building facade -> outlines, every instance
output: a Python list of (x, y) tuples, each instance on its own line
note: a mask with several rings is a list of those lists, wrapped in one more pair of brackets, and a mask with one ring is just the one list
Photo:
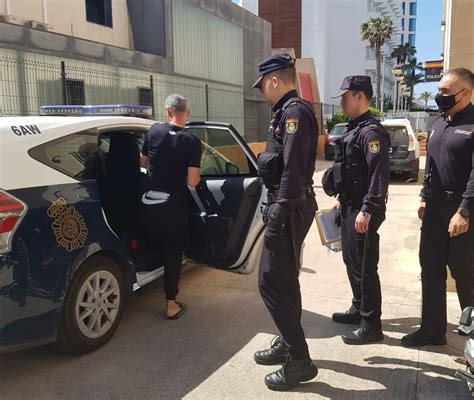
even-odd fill
[(409, 43), (411, 47), (416, 47), (416, 32), (417, 10), (417, 0), (402, 0), (402, 6), (401, 29), (401, 36), (400, 43), (402, 44)]
[(164, 118), (163, 102), (166, 96), (174, 91), (189, 96), (193, 120), (212, 120), (232, 123), (250, 142), (265, 138), (270, 115), (257, 90), (252, 88), (258, 63), (271, 54), (271, 24), (227, 0), (77, 0), (70, 2), (55, 0), (0, 1), (0, 115), (37, 115), (40, 106), (48, 104), (93, 104), (116, 103), (149, 104), (154, 106), (156, 119)]
[[(369, 47), (368, 43), (361, 39), (360, 26), (371, 17), (389, 16), (394, 23), (394, 31), (391, 40), (382, 48), (383, 60), (383, 85), (382, 92), (389, 97), (393, 96), (395, 82), (391, 70), (394, 61), (390, 57), (394, 48), (401, 43), (402, 0), (243, 0), (242, 6), (255, 13), (272, 23), (272, 47), (294, 47), (295, 51), (301, 47), (301, 58), (314, 58), (316, 67), (319, 89), (322, 101), (326, 104), (338, 104), (331, 96), (339, 91), (339, 87), (344, 77), (348, 75), (362, 74), (372, 76), (375, 85), (376, 66), (375, 51)], [(291, 24), (293, 30), (291, 35), (285, 35), (286, 24)], [(298, 26), (301, 26), (301, 36), (296, 36)], [(282, 26), (282, 33), (278, 32), (278, 26)], [(276, 13), (277, 8), (285, 11)]]
[(472, 21), (474, 16), (474, 1), (470, 0), (443, 0), (443, 19), (441, 27), (443, 32), (442, 54), (444, 65), (444, 70), (461, 67), (467, 68), (474, 72), (474, 47), (473, 43), (474, 33), (474, 25)]

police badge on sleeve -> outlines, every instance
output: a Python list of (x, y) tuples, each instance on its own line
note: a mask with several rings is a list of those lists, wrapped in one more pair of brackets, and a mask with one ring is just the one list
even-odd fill
[(299, 120), (297, 119), (287, 119), (286, 122), (286, 133), (289, 134), (294, 134), (297, 132), (298, 128), (298, 124)]
[(376, 154), (380, 152), (380, 142), (378, 141), (372, 141), (368, 143), (369, 149), (369, 150), (372, 154)]

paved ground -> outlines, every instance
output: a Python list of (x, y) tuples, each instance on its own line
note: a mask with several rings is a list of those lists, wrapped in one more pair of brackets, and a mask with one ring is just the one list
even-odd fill
[[(345, 346), (339, 336), (350, 328), (333, 323), (330, 318), (332, 312), (345, 310), (350, 302), (350, 290), (340, 254), (327, 254), (320, 244), (315, 225), (311, 230), (306, 242), (301, 280), (303, 297), (303, 321), (311, 353), (321, 370), (316, 379), (286, 394), (267, 391), (262, 378), (274, 368), (258, 366), (252, 360), (254, 351), (266, 347), (276, 332), (256, 289), (256, 274), (243, 276), (198, 267), (184, 273), (181, 289), (181, 299), (189, 304), (189, 311), (183, 319), (176, 321), (163, 320), (163, 291), (159, 287), (131, 300), (121, 325), (111, 342), (95, 353), (79, 357), (62, 354), (48, 346), (0, 357), (0, 399), (212, 399), (324, 399), (467, 399), (469, 395), (464, 383), (454, 378), (454, 370), (460, 366), (456, 360), (462, 353), (464, 339), (450, 332), (447, 346), (426, 348), (419, 350), (401, 348), (399, 338), (416, 327), (420, 313), (420, 287), (417, 251), (420, 224), (416, 218), (418, 186), (393, 179), (390, 189), (389, 213), (382, 228), (380, 273), (383, 293), (383, 323), (386, 339), (380, 344), (357, 347)], [(448, 293), (449, 329), (455, 328), (460, 312), (455, 293)], [(322, 208), (330, 206), (331, 201), (318, 189), (318, 200)], [(321, 173), (317, 173), (316, 182), (320, 182)]]

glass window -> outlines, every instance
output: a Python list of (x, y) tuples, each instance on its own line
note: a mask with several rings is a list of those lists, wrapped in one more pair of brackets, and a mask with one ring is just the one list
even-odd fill
[(413, 18), (409, 20), (409, 31), (414, 32), (416, 31), (416, 18)]
[(401, 34), (401, 43), (403, 46), (404, 42), (404, 34)]
[(150, 88), (148, 87), (139, 87), (138, 90), (138, 104), (144, 106), (152, 106), (152, 92)]
[(405, 18), (401, 18), (401, 29), (404, 30), (405, 30)]
[(409, 34), (409, 38), (408, 43), (409, 41), (410, 46), (415, 47), (415, 36), (417, 35), (413, 34)]
[(417, 14), (417, 3), (415, 2), (411, 2), (410, 5), (410, 16), (416, 16)]
[(73, 178), (80, 180), (85, 180), (96, 179), (98, 172), (98, 142), (97, 137), (94, 133), (88, 132), (76, 133), (65, 137), (51, 141), (31, 149), (29, 153), (33, 158), (50, 167)]
[(256, 175), (255, 168), (248, 158), (240, 144), (235, 139), (227, 128), (188, 127), (188, 130), (201, 140), (203, 148), (201, 162), (201, 175), (206, 176), (245, 175)]
[(405, 2), (403, 2), (402, 5), (402, 14), (405, 15)]
[(112, 7), (111, 0), (86, 0), (86, 17), (87, 21), (109, 27), (112, 27)]

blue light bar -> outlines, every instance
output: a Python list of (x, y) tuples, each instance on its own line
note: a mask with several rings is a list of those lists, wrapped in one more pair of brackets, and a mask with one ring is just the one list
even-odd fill
[(40, 115), (61, 116), (112, 116), (110, 115), (119, 116), (132, 116), (146, 118), (152, 118), (152, 106), (147, 106), (119, 104), (117, 105), (80, 105), (72, 106), (68, 105), (48, 106), (40, 106)]

